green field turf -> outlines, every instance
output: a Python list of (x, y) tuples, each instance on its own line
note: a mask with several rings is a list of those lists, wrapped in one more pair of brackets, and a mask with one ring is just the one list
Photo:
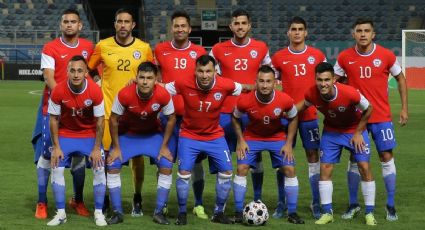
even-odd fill
[[(37, 187), (35, 169), (33, 162), (33, 153), (30, 140), (40, 96), (28, 93), (34, 90), (42, 90), (43, 82), (0, 81), (0, 160), (1, 164), (0, 197), (0, 230), (7, 229), (46, 229), (47, 220), (38, 220), (34, 218), (34, 213), (37, 196)], [(400, 128), (396, 123), (395, 127), (398, 145), (396, 149), (397, 181), (396, 207), (398, 211), (399, 221), (391, 223), (384, 219), (385, 213), (384, 209), (386, 198), (381, 175), (381, 168), (378, 162), (376, 151), (373, 150), (372, 166), (377, 185), (376, 208), (375, 215), (379, 224), (373, 229), (424, 229), (425, 219), (425, 182), (424, 178), (425, 122), (425, 91), (409, 90), (409, 122), (407, 127)], [(296, 155), (298, 178), (300, 182), (300, 191), (298, 212), (306, 221), (305, 226), (295, 226), (284, 220), (277, 220), (271, 219), (263, 229), (370, 229), (364, 223), (363, 215), (352, 221), (345, 221), (340, 218), (340, 214), (345, 210), (348, 197), (347, 193), (345, 173), (348, 158), (346, 152), (343, 157), (341, 163), (335, 167), (334, 177), (334, 201), (335, 223), (324, 226), (315, 226), (309, 211), (310, 191), (308, 182), (307, 167), (303, 150), (299, 146), (295, 150)], [(160, 226), (153, 223), (151, 219), (156, 197), (156, 182), (155, 178), (156, 168), (152, 166), (146, 166), (146, 174), (143, 192), (144, 217), (138, 218), (133, 218), (128, 214), (131, 210), (132, 189), (131, 174), (128, 168), (123, 168), (122, 179), (123, 203), (126, 214), (124, 223), (116, 226), (109, 226), (106, 228), (119, 229), (240, 229), (248, 227), (237, 225), (225, 226), (197, 219), (192, 214), (188, 215), (189, 225), (184, 227), (170, 226)], [(274, 172), (270, 167), (269, 157), (265, 156), (265, 182), (263, 192), (263, 201), (268, 205), (270, 214), (273, 212), (277, 197)], [(86, 229), (96, 227), (91, 219), (78, 216), (71, 210), (67, 210), (68, 216), (68, 222), (58, 228), (63, 229)], [(207, 179), (204, 197), (207, 214), (212, 213), (215, 196), (214, 186), (215, 177), (207, 174)], [(85, 200), (88, 208), (93, 211), (92, 186), (92, 174), (88, 169), (86, 179)], [(394, 121), (398, 121), (398, 112), (400, 108), (400, 101), (396, 90), (390, 90)], [(177, 212), (175, 187), (173, 186), (169, 201), (170, 218), (173, 222)], [(72, 195), (72, 183), (70, 177), (70, 173), (66, 172), (67, 198)], [(54, 201), (49, 187), (49, 220), (54, 214)], [(231, 195), (226, 210), (227, 214), (233, 214), (233, 195)], [(252, 186), (249, 179), (247, 201), (252, 200)], [(192, 210), (193, 204), (193, 198), (191, 194), (188, 205), (188, 210)], [(174, 173), (173, 184), (176, 177)]]

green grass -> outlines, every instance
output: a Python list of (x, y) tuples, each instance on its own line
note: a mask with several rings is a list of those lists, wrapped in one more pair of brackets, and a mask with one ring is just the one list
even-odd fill
[[(35, 169), (33, 162), (33, 153), (30, 140), (40, 95), (28, 94), (33, 90), (41, 90), (43, 86), (42, 82), (16, 81), (0, 81), (0, 126), (1, 132), (0, 141), (1, 183), (0, 192), (0, 230), (7, 229), (45, 229), (47, 221), (34, 219), (34, 210), (37, 197), (37, 187)], [(387, 222), (384, 218), (385, 213), (384, 209), (386, 198), (380, 167), (375, 149), (373, 153), (372, 166), (377, 185), (376, 208), (376, 217), (379, 223), (374, 229), (422, 229), (424, 224), (425, 184), (423, 167), (425, 143), (424, 139), (425, 117), (425, 105), (422, 100), (425, 96), (425, 91), (409, 90), (410, 116), (408, 126), (402, 128), (395, 124), (398, 147), (395, 149), (397, 170), (397, 185), (396, 204), (400, 220), (393, 223)], [(296, 153), (298, 178), (300, 182), (300, 191), (298, 212), (306, 221), (306, 226), (296, 226), (289, 224), (284, 220), (277, 220), (271, 219), (263, 229), (350, 229), (367, 228), (361, 216), (352, 221), (343, 221), (339, 216), (345, 210), (347, 201), (347, 193), (345, 171), (348, 158), (345, 152), (340, 164), (335, 167), (334, 176), (334, 198), (335, 223), (324, 226), (315, 226), (308, 209), (310, 201), (310, 191), (308, 182), (307, 167), (303, 150), (297, 146)], [(114, 229), (178, 229), (241, 229), (247, 227), (238, 225), (228, 226), (219, 225), (194, 218), (190, 213), (188, 217), (189, 225), (184, 227), (168, 226), (158, 226), (151, 221), (156, 195), (155, 167), (147, 165), (143, 193), (145, 217), (133, 218), (129, 215), (125, 215), (125, 222), (121, 225), (107, 227)], [(263, 200), (269, 207), (269, 212), (273, 211), (277, 196), (274, 173), (270, 166), (269, 158), (265, 156), (265, 178)], [(124, 168), (122, 175), (123, 195), (123, 203), (126, 214), (130, 212), (131, 208), (132, 191), (131, 174), (129, 168)], [(91, 219), (77, 216), (72, 210), (68, 210), (68, 222), (60, 229), (87, 229), (95, 226)], [(214, 189), (215, 177), (207, 174), (206, 188), (204, 194), (205, 205), (207, 213), (211, 214), (214, 205), (215, 193)], [(93, 211), (92, 186), (92, 178), (91, 171), (87, 171), (85, 194), (85, 199), (89, 209)], [(390, 90), (394, 121), (398, 122), (398, 112), (400, 108), (400, 101), (396, 91)], [(177, 210), (175, 187), (173, 186), (170, 196), (169, 206), (171, 214), (170, 220), (174, 221)], [(72, 184), (69, 172), (65, 173), (67, 186), (67, 198), (71, 196)], [(54, 213), (54, 201), (49, 187), (49, 219)], [(226, 211), (228, 215), (233, 213), (233, 198), (231, 194)], [(249, 190), (246, 201), (252, 200), (252, 186), (249, 179)], [(191, 194), (188, 206), (189, 211), (193, 206), (193, 198)]]

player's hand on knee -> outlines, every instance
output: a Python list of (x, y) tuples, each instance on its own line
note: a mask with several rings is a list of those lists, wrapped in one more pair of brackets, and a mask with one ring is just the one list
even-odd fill
[(161, 157), (164, 157), (171, 162), (173, 161), (173, 157), (170, 150), (169, 149), (167, 145), (162, 145), (160, 149), (159, 156), (158, 154), (157, 160), (159, 161)]
[(99, 168), (103, 167), (103, 161), (102, 157), (101, 150), (97, 148), (98, 149), (93, 149), (90, 155), (89, 160), (91, 161), (92, 165), (92, 167), (96, 169)]
[(62, 150), (58, 147), (53, 147), (51, 158), (51, 167), (54, 168), (58, 167), (60, 161), (63, 160), (64, 156)]
[(350, 139), (350, 144), (354, 146), (355, 150), (357, 153), (364, 152), (366, 149), (366, 145), (364, 141), (363, 136), (362, 137), (361, 133), (356, 132), (353, 136), (351, 140)]
[(286, 144), (282, 147), (281, 152), (281, 153), (284, 157), (284, 161), (285, 160), (289, 162), (293, 162), (294, 160), (293, 149), (291, 144)]
[(122, 156), (120, 148), (115, 148), (111, 151), (110, 151), (108, 156), (106, 160), (106, 164), (111, 165), (115, 160), (119, 158), (121, 160), (122, 160)]

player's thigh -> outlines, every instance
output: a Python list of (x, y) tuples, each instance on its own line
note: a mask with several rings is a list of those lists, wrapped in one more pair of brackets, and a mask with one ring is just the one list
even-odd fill
[(249, 149), (249, 150), (246, 154), (244, 159), (238, 159), (237, 162), (238, 165), (250, 165), (248, 166), (255, 169), (256, 168), (258, 163), (257, 160), (259, 155), (261, 155), (262, 151), (267, 148), (264, 143), (265, 142), (260, 141), (256, 141), (248, 140), (247, 142)]
[(320, 148), (319, 154), (320, 152), (320, 162), (323, 163), (333, 164), (338, 163), (340, 162), (340, 158), (344, 144), (345, 139), (343, 138), (341, 133), (332, 132), (324, 131), (320, 142)]
[(103, 145), (105, 150), (109, 151), (111, 146), (112, 140), (110, 133), (109, 120), (110, 119), (105, 119), (104, 124), (104, 133), (102, 139), (102, 145)]
[(208, 156), (210, 160), (211, 159), (210, 163), (213, 163), (218, 172), (232, 171), (232, 164), (230, 152), (228, 148), (227, 149), (226, 141), (224, 137), (223, 137), (212, 140), (204, 142), (205, 146), (204, 151)]
[(179, 171), (192, 171), (193, 167), (194, 167), (195, 161), (198, 155), (202, 152), (203, 148), (203, 143), (204, 142), (180, 136), (179, 138), (177, 155), (178, 157), (178, 167)]
[(393, 123), (391, 122), (383, 122), (381, 123), (372, 123), (367, 125), (367, 128), (371, 135), (375, 143), (376, 149), (379, 153), (383, 152), (390, 151), (396, 147), (396, 141), (394, 133)]
[[(64, 155), (64, 159), (59, 163), (59, 167), (70, 167), (72, 156), (77, 155), (88, 157), (89, 157), (93, 149), (95, 142), (95, 138), (75, 138), (59, 137), (59, 144), (62, 151)], [(103, 148), (101, 151), (102, 155), (103, 160), (104, 158)]]
[(287, 142), (283, 141), (272, 141), (267, 143), (268, 148), (267, 149), (269, 152), (272, 165), (273, 168), (280, 168), (286, 166), (295, 166), (295, 160), (290, 161), (289, 159), (285, 158), (285, 153), (283, 152), (282, 154), (281, 150), (284, 145)]
[(365, 144), (365, 148), (363, 151), (357, 152), (354, 147), (350, 142), (351, 139), (353, 135), (351, 134), (344, 134), (346, 140), (344, 141), (346, 142), (344, 147), (348, 150), (353, 158), (354, 158), (355, 162), (369, 162), (370, 160), (370, 142), (367, 131), (363, 131), (362, 134)]
[(320, 138), (318, 121), (317, 120), (313, 120), (311, 121), (303, 121), (299, 122), (299, 130), (304, 149), (309, 150), (318, 149), (320, 145)]

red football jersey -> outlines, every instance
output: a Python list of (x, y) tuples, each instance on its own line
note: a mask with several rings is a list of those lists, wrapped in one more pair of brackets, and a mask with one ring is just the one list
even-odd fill
[[(282, 90), (294, 99), (295, 103), (301, 102), (304, 98), (305, 91), (315, 84), (315, 67), (321, 62), (326, 61), (326, 57), (320, 50), (306, 45), (304, 50), (300, 52), (294, 52), (288, 47), (280, 50), (273, 55), (272, 60), (272, 64), (280, 74), (280, 76), (282, 83)], [(314, 107), (310, 107), (299, 114), (299, 121), (308, 121), (317, 119), (317, 111)]]
[[(57, 83), (64, 82), (67, 78), (67, 68), (69, 60), (75, 55), (82, 55), (87, 61), (93, 51), (93, 44), (91, 41), (81, 38), (79, 38), (76, 46), (70, 46), (63, 41), (61, 36), (51, 41), (44, 45), (41, 56), (41, 69), (45, 69), (45, 68), (54, 70), (54, 78)], [(47, 111), (49, 96), (49, 89), (46, 84), (43, 94), (44, 95), (43, 106), (43, 114), (46, 115)]]
[(162, 110), (165, 115), (169, 115), (174, 113), (173, 101), (171, 99), (171, 95), (162, 87), (158, 85), (154, 85), (153, 96), (148, 100), (143, 100), (139, 97), (136, 82), (120, 90), (114, 101), (112, 108), (112, 112), (119, 115), (122, 115), (119, 120), (119, 133), (121, 134), (125, 133), (134, 134), (152, 134), (161, 131), (160, 122), (158, 118), (158, 113)]
[(181, 77), (174, 82), (166, 84), (167, 90), (173, 95), (178, 94), (182, 95), (184, 102), (185, 110), (181, 127), (180, 134), (181, 136), (197, 140), (212, 140), (223, 136), (224, 132), (222, 128), (219, 124), (220, 110), (226, 97), (231, 95), (238, 96), (242, 90), (242, 85), (226, 78), (216, 77), (213, 87), (208, 91), (201, 90), (197, 85), (196, 77), (183, 79)]
[(266, 104), (261, 102), (257, 99), (256, 92), (255, 90), (247, 94), (242, 95), (238, 98), (237, 105), (234, 112), (234, 117), (240, 118), (245, 112), (248, 116), (249, 122), (243, 134), (246, 140), (276, 141), (282, 140), (286, 140), (286, 133), (284, 132), (284, 128), (281, 122), (281, 117), (293, 118), (298, 114), (292, 98), (285, 93), (275, 90), (273, 100)]
[(88, 78), (85, 81), (85, 89), (79, 93), (75, 93), (70, 89), (68, 81), (63, 81), (56, 86), (52, 92), (49, 102), (48, 113), (54, 115), (60, 115), (59, 124), (59, 135), (64, 137), (77, 138), (91, 138), (96, 136), (96, 118), (99, 117), (104, 116), (104, 109), (103, 96), (100, 87), (92, 80)]
[(336, 93), (334, 98), (328, 101), (322, 98), (319, 91), (315, 85), (308, 90), (307, 89), (305, 96), (305, 104), (308, 106), (313, 105), (325, 116), (324, 123), (324, 130), (343, 133), (354, 133), (361, 118), (361, 111), (367, 110), (369, 103), (366, 98), (361, 95), (355, 88), (347, 85), (336, 83), (334, 86)]
[[(218, 67), (218, 72), (221, 76), (242, 84), (254, 84), (256, 79), (258, 69), (263, 64), (271, 64), (271, 61), (267, 45), (263, 42), (250, 38), (247, 44), (240, 46), (233, 43), (232, 39), (214, 45), (210, 53), (217, 61)], [(235, 105), (236, 105), (236, 97), (228, 97), (225, 102), (222, 109), (222, 113), (232, 113)]]
[(398, 76), (402, 70), (393, 52), (381, 46), (374, 44), (373, 50), (368, 54), (362, 54), (357, 51), (355, 47), (347, 49), (340, 53), (334, 68), (335, 70), (335, 74), (342, 76), (346, 75), (348, 80), (348, 84), (359, 90), (370, 102), (374, 107), (369, 123), (374, 123), (387, 122), (392, 120), (388, 96), (388, 80), (390, 72), (394, 76)]
[[(167, 83), (172, 82), (179, 78), (189, 76), (193, 76), (195, 73), (196, 63), (196, 59), (200, 56), (206, 54), (206, 50), (201, 46), (189, 42), (189, 47), (182, 49), (175, 48), (170, 40), (159, 44), (155, 48), (154, 53), (155, 63), (160, 66), (162, 78), (162, 83)], [(173, 100), (175, 111), (177, 115), (183, 115), (184, 109), (183, 99), (180, 94), (173, 96)]]

